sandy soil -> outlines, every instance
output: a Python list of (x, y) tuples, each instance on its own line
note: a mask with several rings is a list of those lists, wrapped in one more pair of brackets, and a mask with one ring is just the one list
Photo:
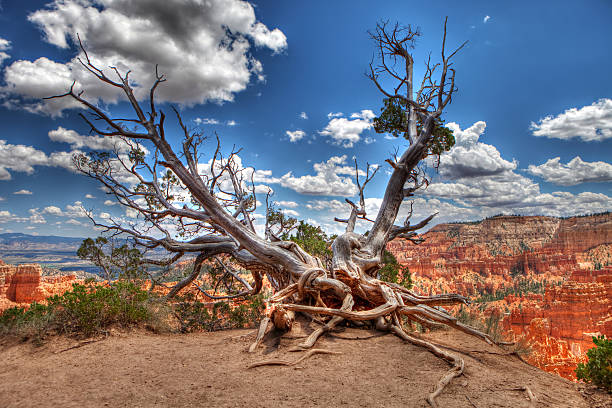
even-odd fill
[[(157, 335), (144, 332), (117, 333), (103, 340), (66, 350), (77, 344), (76, 340), (57, 338), (40, 347), (24, 344), (0, 347), (0, 407), (208, 407), (330, 407), (345, 406), (426, 407), (425, 398), (439, 378), (448, 368), (447, 364), (423, 349), (405, 343), (393, 336), (359, 329), (343, 329), (319, 341), (316, 347), (342, 352), (340, 355), (316, 355), (294, 367), (268, 366), (247, 370), (249, 363), (274, 358), (296, 360), (301, 354), (286, 351), (299, 340), (277, 337), (273, 332), (256, 354), (245, 352), (254, 336), (252, 329), (182, 335)], [(464, 357), (466, 365), (465, 375), (454, 380), (437, 400), (442, 407), (529, 407), (526, 392), (515, 389), (528, 386), (538, 398), (537, 407), (588, 407), (594, 405), (579, 392), (575, 384), (525, 364), (515, 357), (461, 333), (443, 331), (425, 336), (453, 349)], [(304, 326), (298, 334), (308, 333), (312, 328)], [(597, 406), (610, 406), (607, 400)]]

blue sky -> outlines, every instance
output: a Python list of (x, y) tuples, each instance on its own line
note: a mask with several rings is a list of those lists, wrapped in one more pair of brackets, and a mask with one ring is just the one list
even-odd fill
[[(344, 199), (355, 193), (351, 170), (353, 157), (383, 166), (366, 192), (369, 215), (375, 215), (386, 184), (386, 157), (406, 143), (374, 132), (370, 122), (381, 106), (381, 95), (365, 74), (375, 49), (367, 33), (382, 19), (419, 26), (423, 34), (415, 51), (415, 78), (422, 76), (423, 62), (431, 50), (434, 60), (439, 54), (444, 16), (449, 16), (447, 44), (454, 46), (470, 41), (455, 59), (458, 92), (443, 117), (457, 136), (457, 145), (442, 159), (440, 170), (426, 191), (415, 197), (414, 219), (439, 211), (435, 222), (473, 220), (500, 213), (563, 216), (612, 210), (612, 56), (610, 49), (612, 5), (609, 1), (469, 2), (436, 1), (429, 4), (402, 1), (372, 2), (361, 1), (245, 2), (236, 0), (190, 1), (65, 0), (24, 2), (0, 0), (0, 231), (87, 237), (97, 235), (80, 207), (90, 210), (98, 217), (130, 218), (96, 183), (71, 170), (71, 153), (101, 149), (109, 144), (90, 133), (74, 108), (63, 102), (45, 103), (40, 98), (65, 91), (73, 79), (113, 115), (122, 116), (129, 112), (124, 102), (77, 67), (74, 37), (78, 31), (95, 63), (133, 69), (132, 77), (148, 90), (156, 62), (169, 78), (160, 94), (165, 112), (174, 104), (180, 107), (188, 126), (208, 134), (218, 133), (226, 150), (239, 145), (242, 164), (260, 170), (258, 183), (273, 188), (274, 198), (288, 214), (321, 225), (330, 232), (340, 231), (333, 218), (349, 215)], [(231, 50), (223, 47), (227, 40), (224, 27), (229, 27), (238, 39)], [(171, 122), (172, 139), (177, 147), (180, 136)]]

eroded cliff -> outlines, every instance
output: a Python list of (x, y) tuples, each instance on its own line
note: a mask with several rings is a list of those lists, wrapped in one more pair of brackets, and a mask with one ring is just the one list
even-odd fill
[(585, 353), (592, 345), (591, 336), (597, 334), (612, 335), (612, 245), (612, 213), (570, 218), (500, 216), (473, 223), (437, 225), (423, 235), (426, 240), (423, 244), (416, 246), (406, 241), (394, 240), (387, 247), (413, 275), (416, 289), (426, 293), (456, 292), (470, 297), (477, 302), (469, 309), (488, 314), (495, 313), (503, 317), (502, 326), (507, 336), (525, 342), (531, 351), (529, 361), (535, 365), (568, 378), (574, 378), (573, 371), (577, 363), (585, 358)]
[(509, 311), (503, 321), (504, 331), (516, 341), (524, 340), (531, 350), (527, 358), (529, 362), (547, 371), (556, 373), (566, 378), (575, 378), (574, 371), (578, 362), (584, 361), (587, 350), (593, 347), (592, 336), (600, 334), (612, 336), (612, 266), (597, 270), (578, 269), (572, 272), (569, 278), (560, 286), (547, 287), (544, 295), (521, 297), (510, 296), (505, 299)]
[(43, 276), (41, 265), (35, 264), (9, 265), (2, 263), (0, 266), (0, 313), (9, 308), (16, 306), (26, 306), (33, 302), (41, 302), (53, 295), (57, 294), (61, 294), (72, 288), (72, 284), (76, 281), (75, 275), (57, 276)]

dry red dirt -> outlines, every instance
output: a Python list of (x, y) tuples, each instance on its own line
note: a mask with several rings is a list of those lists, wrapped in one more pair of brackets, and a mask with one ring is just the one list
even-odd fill
[[(448, 368), (447, 364), (421, 348), (404, 343), (394, 336), (365, 330), (346, 329), (321, 339), (316, 347), (341, 352), (341, 355), (316, 355), (294, 367), (270, 366), (247, 369), (248, 364), (266, 359), (296, 360), (302, 354), (288, 352), (297, 334), (310, 332), (313, 328), (303, 327), (292, 339), (269, 336), (263, 347), (253, 354), (245, 352), (255, 335), (249, 329), (184, 335), (157, 335), (143, 332), (113, 335), (103, 340), (66, 350), (79, 342), (57, 337), (40, 348), (25, 343), (0, 348), (0, 406), (5, 407), (203, 407), (349, 406), (426, 407), (425, 397)], [(497, 347), (492, 347), (461, 333), (438, 331), (424, 336), (461, 354), (466, 362), (465, 375), (453, 380), (438, 399), (440, 406), (467, 407), (529, 407), (526, 393), (516, 389), (528, 386), (538, 398), (537, 407), (603, 407), (612, 402), (605, 394), (595, 394), (600, 403), (592, 406), (571, 382), (528, 365)]]

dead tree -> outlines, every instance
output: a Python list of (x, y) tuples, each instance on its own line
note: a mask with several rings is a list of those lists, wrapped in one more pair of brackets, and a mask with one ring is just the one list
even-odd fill
[[(266, 237), (258, 236), (254, 224), (254, 212), (257, 204), (253, 172), (238, 165), (238, 149), (226, 156), (222, 155), (218, 136), (210, 142), (202, 134), (188, 130), (178, 111), (174, 111), (183, 138), (178, 151), (170, 144), (166, 134), (166, 114), (155, 105), (155, 91), (167, 78), (158, 74), (146, 101), (139, 101), (134, 94), (128, 72), (124, 75), (114, 68), (113, 79), (91, 61), (83, 47), (82, 66), (103, 82), (124, 92), (133, 112), (133, 118), (113, 119), (73, 85), (67, 93), (52, 98), (71, 97), (87, 108), (89, 115), (81, 115), (95, 134), (120, 140), (114, 155), (77, 156), (74, 163), (80, 171), (97, 180), (126, 208), (138, 214), (135, 223), (116, 218), (95, 224), (114, 234), (127, 234), (145, 248), (163, 247), (170, 255), (166, 263), (175, 262), (186, 254), (196, 254), (194, 272), (171, 289), (170, 297), (196, 279), (206, 260), (221, 254), (228, 254), (252, 274), (252, 282), (238, 280), (245, 288), (239, 295), (257, 294), (265, 277), (274, 290), (251, 352), (257, 348), (270, 324), (289, 331), (296, 313), (327, 318), (326, 323), (298, 345), (303, 349), (310, 349), (319, 337), (343, 321), (356, 322), (370, 321), (377, 329), (391, 331), (404, 340), (425, 348), (450, 363), (453, 367), (440, 381), (428, 400), (435, 407), (435, 398), (449, 381), (463, 372), (463, 360), (432, 344), (408, 333), (403, 329), (402, 318), (425, 325), (444, 324), (492, 343), (489, 336), (459, 322), (439, 306), (466, 303), (466, 298), (456, 294), (422, 296), (401, 286), (376, 279), (384, 249), (390, 240), (403, 238), (419, 243), (416, 233), (432, 219), (433, 215), (418, 223), (394, 225), (401, 203), (428, 182), (417, 166), (428, 156), (437, 154), (435, 132), (444, 109), (450, 103), (455, 90), (455, 74), (451, 60), (463, 45), (448, 54), (446, 47), (446, 25), (445, 21), (440, 63), (433, 65), (427, 60), (425, 75), (418, 89), (413, 84), (413, 58), (411, 52), (419, 32), (410, 27), (390, 26), (381, 22), (371, 35), (377, 46), (380, 65), (370, 65), (369, 76), (386, 98), (406, 108), (402, 131), (410, 146), (388, 162), (392, 168), (380, 210), (371, 219), (366, 212), (364, 189), (374, 175), (369, 166), (364, 179), (360, 180), (357, 169), (358, 203), (350, 201), (351, 211), (346, 218), (336, 220), (346, 224), (346, 231), (332, 243), (333, 258), (331, 268), (293, 242), (279, 239), (281, 232), (266, 228)], [(392, 90), (386, 90), (378, 79), (385, 74), (397, 83)], [(355, 231), (356, 221), (371, 222), (367, 233), (361, 234)], [(210, 151), (209, 162), (203, 162), (201, 154)]]

